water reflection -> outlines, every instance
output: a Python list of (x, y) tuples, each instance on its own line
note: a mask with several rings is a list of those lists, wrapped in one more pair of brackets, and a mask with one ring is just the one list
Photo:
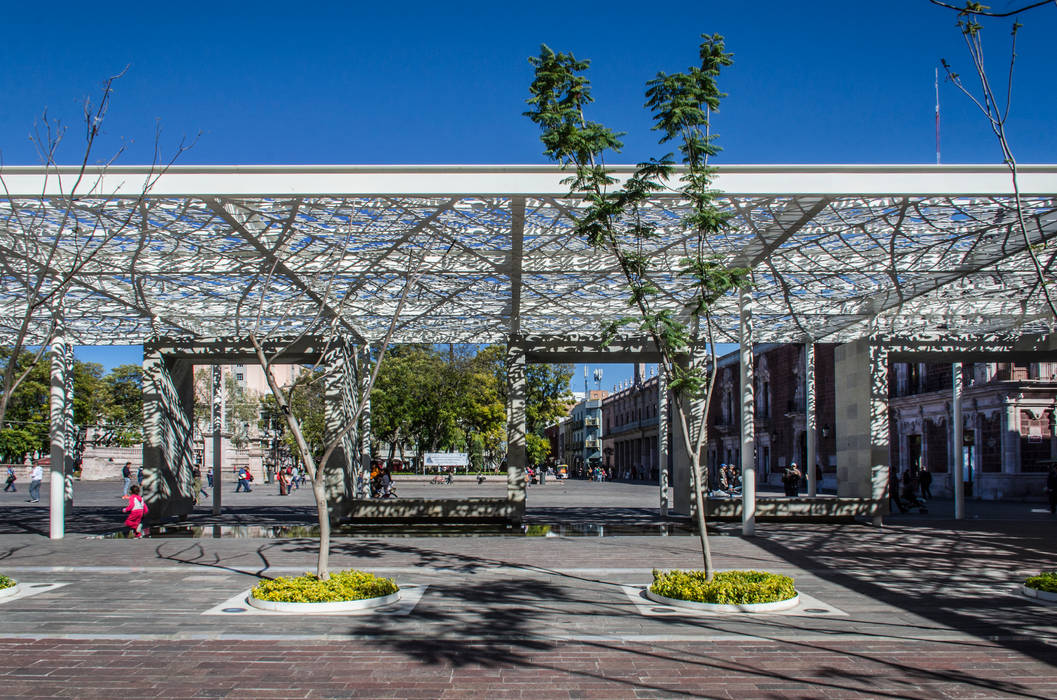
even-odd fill
[[(424, 524), (345, 525), (332, 528), (332, 536), (337, 537), (546, 537), (679, 536), (687, 536), (695, 534), (691, 526), (679, 523), (627, 523), (559, 522), (525, 524), (518, 526), (495, 524), (458, 524), (446, 525)], [(152, 538), (252, 538), (256, 539), (317, 538), (319, 534), (318, 526), (300, 525), (226, 525), (213, 524), (204, 526), (181, 525), (153, 526), (148, 534)], [(125, 538), (128, 534), (120, 532), (105, 536), (109, 538)]]

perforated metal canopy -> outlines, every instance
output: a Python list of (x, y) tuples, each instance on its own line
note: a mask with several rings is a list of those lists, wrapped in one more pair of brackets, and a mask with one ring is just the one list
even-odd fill
[[(567, 195), (566, 173), (550, 166), (184, 167), (156, 176), (146, 167), (119, 167), (90, 171), (75, 186), (76, 168), (4, 167), (0, 195), (0, 342), (11, 339), (20, 325), (33, 273), (48, 269), (44, 290), (69, 276), (68, 287), (35, 313), (29, 340), (40, 342), (60, 298), (69, 336), (80, 344), (136, 344), (154, 336), (216, 337), (242, 335), (252, 328), (286, 334), (325, 324), (360, 341), (381, 338), (410, 275), (414, 278), (393, 339), (397, 342), (495, 342), (513, 333), (532, 336), (592, 336), (605, 320), (627, 315), (626, 297), (616, 261), (571, 235), (571, 218), (583, 204)], [(730, 231), (707, 242), (726, 261), (753, 268), (757, 341), (845, 341), (871, 333), (1029, 333), (1049, 331), (1050, 316), (1027, 245), (1033, 245), (1046, 274), (1051, 274), (1057, 231), (1057, 166), (1021, 166), (1020, 189), (1028, 239), (1019, 232), (1010, 174), (1003, 166), (722, 166), (717, 182), (723, 205), (732, 215)], [(694, 239), (681, 223), (686, 202), (661, 193), (645, 211), (662, 233), (649, 246), (668, 305), (682, 312), (683, 286), (674, 271)], [(732, 296), (716, 306), (718, 340), (736, 340), (737, 300)]]

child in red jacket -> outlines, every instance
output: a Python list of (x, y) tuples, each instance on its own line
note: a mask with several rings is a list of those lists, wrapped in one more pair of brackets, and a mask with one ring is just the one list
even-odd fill
[(140, 496), (140, 486), (133, 484), (129, 488), (128, 506), (122, 511), (128, 513), (125, 524), (130, 530), (135, 532), (134, 538), (142, 538), (142, 520), (148, 511), (146, 504)]

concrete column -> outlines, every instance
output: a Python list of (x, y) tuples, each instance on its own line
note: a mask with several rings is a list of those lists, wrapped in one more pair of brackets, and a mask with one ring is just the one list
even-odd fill
[(755, 412), (754, 397), (753, 362), (753, 304), (751, 295), (747, 289), (742, 289), (739, 296), (740, 319), (739, 330), (739, 354), (740, 366), (741, 412), (740, 427), (741, 447), (740, 451), (743, 507), (742, 512), (743, 535), (755, 535), (756, 502), (754, 456), (755, 445), (754, 436), (754, 416)]
[(805, 471), (807, 476), (808, 496), (813, 497), (817, 496), (816, 443), (817, 420), (815, 394), (815, 355), (813, 342), (809, 339), (805, 344), (805, 392), (806, 458)]
[(1002, 433), (1001, 437), (1002, 457), (1002, 472), (1011, 474), (1020, 472), (1019, 452), (1020, 444), (1020, 432), (1019, 409), (1015, 399), (1009, 398), (1004, 405), (1001, 420)]
[(150, 509), (147, 518), (154, 523), (172, 516), (184, 517), (193, 510), (194, 501), (192, 472), (194, 464), (193, 425), (194, 393), (192, 363), (188, 360), (176, 360), (166, 357), (157, 349), (145, 348), (143, 367), (144, 434), (143, 455), (144, 479), (142, 494)]
[(507, 352), (508, 408), (507, 449), (507, 499), (513, 510), (512, 517), (519, 522), (524, 517), (526, 490), (526, 478), (525, 473), (527, 457), (526, 450), (526, 357), (523, 349), (512, 337)]
[(68, 509), (67, 497), (66, 476), (66, 463), (69, 455), (70, 437), (69, 433), (72, 429), (72, 384), (73, 364), (72, 345), (66, 337), (60, 334), (53, 340), (51, 350), (50, 415), (50, 428), (51, 454), (49, 508), (50, 513), (49, 534), (51, 539), (63, 539), (65, 519)]
[(353, 498), (356, 492), (356, 479), (360, 461), (358, 444), (352, 435), (354, 429), (346, 429), (355, 412), (358, 396), (356, 376), (356, 355), (350, 344), (336, 337), (329, 345), (321, 363), (325, 372), (324, 402), (325, 406), (325, 439), (328, 444), (335, 440), (341, 441), (327, 464), (319, 466), (325, 485), (332, 521), (348, 515), (351, 511)]
[(956, 361), (952, 366), (953, 389), (952, 394), (952, 442), (953, 454), (955, 519), (963, 519), (965, 515), (964, 495), (963, 450), (962, 379), (962, 363)]
[(369, 487), (371, 452), (371, 414), (370, 393), (368, 389), (371, 372), (371, 350), (368, 344), (360, 348), (359, 360), (356, 365), (359, 375), (360, 400), (364, 403), (360, 421), (360, 467), (356, 482), (356, 497), (361, 498), (369, 496)]
[(212, 498), (212, 511), (214, 515), (220, 515), (222, 507), (222, 484), (223, 464), (222, 455), (223, 451), (222, 434), (223, 427), (225, 394), (221, 366), (214, 364), (212, 368), (212, 391), (211, 410), (213, 479)]
[(872, 509), (874, 524), (880, 524), (882, 515), (887, 511), (887, 491), (889, 467), (889, 447), (887, 405), (887, 349), (876, 339), (863, 338), (837, 347), (835, 353), (835, 376), (838, 497), (867, 498), (875, 501)]
[(671, 507), (669, 491), (668, 464), (668, 439), (670, 424), (669, 425), (667, 379), (665, 372), (659, 367), (657, 386), (657, 416), (658, 420), (657, 455), (659, 466), (659, 480), (660, 516), (666, 517)]

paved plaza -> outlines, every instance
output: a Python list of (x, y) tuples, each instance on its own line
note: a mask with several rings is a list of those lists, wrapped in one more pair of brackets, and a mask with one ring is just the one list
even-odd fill
[[(697, 697), (766, 698), (853, 697), (926, 698), (1057, 697), (1057, 608), (1022, 598), (1015, 582), (1057, 562), (1057, 521), (1037, 503), (967, 503), (970, 519), (956, 523), (947, 516), (951, 503), (932, 503), (929, 515), (895, 515), (881, 529), (862, 524), (760, 524), (756, 537), (742, 538), (738, 524), (718, 524), (712, 542), (717, 567), (765, 569), (794, 576), (806, 602), (789, 613), (754, 616), (684, 614), (644, 601), (637, 588), (649, 582), (651, 568), (700, 567), (697, 538), (684, 535), (554, 536), (561, 528), (460, 537), (390, 536), (337, 537), (332, 548), (332, 568), (357, 567), (396, 578), (412, 602), (360, 615), (292, 616), (252, 613), (239, 598), (259, 577), (301, 573), (314, 565), (315, 541), (310, 538), (160, 537), (139, 541), (106, 538), (121, 525), (118, 483), (80, 484), (66, 540), (47, 540), (47, 511), (18, 494), (0, 494), (0, 570), (31, 586), (29, 596), (0, 604), (0, 697), (238, 698), (455, 697), (614, 698)], [(642, 533), (656, 532), (656, 485), (574, 482), (529, 487), (529, 520), (535, 523), (637, 523)], [(196, 524), (311, 523), (309, 491), (282, 498), (261, 484), (250, 494), (223, 494), (232, 511), (214, 517), (203, 507), (190, 518)], [(400, 495), (466, 495), (500, 488), (500, 484), (439, 486), (407, 484)]]

